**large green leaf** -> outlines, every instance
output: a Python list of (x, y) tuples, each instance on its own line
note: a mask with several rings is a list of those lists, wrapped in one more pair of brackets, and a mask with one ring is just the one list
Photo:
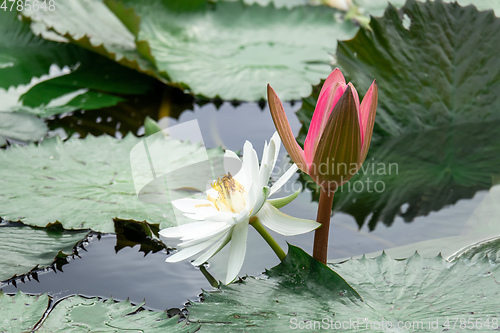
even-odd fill
[(333, 304), (340, 303), (356, 304), (362, 301), (357, 292), (340, 276), (308, 255), (299, 248), (290, 245), (288, 255), (282, 263), (266, 272), (268, 279), (248, 277), (241, 283), (235, 283), (229, 286), (221, 286), (222, 290), (215, 292), (204, 292), (204, 303), (191, 303), (189, 321), (202, 323), (202, 331), (218, 331), (216, 330), (255, 332), (270, 331), (277, 332), (288, 331), (284, 328), (289, 327), (289, 318), (305, 316), (311, 318), (325, 316), (331, 314)]
[[(363, 93), (367, 90), (373, 79), (377, 79), (379, 90), (379, 101), (375, 131), (387, 135), (397, 135), (407, 132), (414, 132), (439, 127), (443, 125), (487, 121), (500, 118), (500, 100), (497, 93), (500, 87), (500, 36), (497, 32), (500, 28), (500, 20), (491, 12), (478, 12), (474, 6), (462, 7), (455, 3), (446, 4), (439, 0), (423, 3), (409, 0), (399, 13), (393, 6), (388, 7), (383, 18), (374, 18), (370, 24), (372, 31), (361, 29), (353, 40), (338, 43), (337, 58), (339, 66), (347, 72), (357, 88)], [(404, 26), (401, 16), (407, 15), (411, 23), (408, 28)]]
[[(176, 220), (167, 199), (157, 204), (149, 204), (138, 199), (134, 185), (131, 169), (130, 153), (136, 144), (144, 144), (141, 139), (130, 135), (121, 140), (106, 136), (97, 137), (89, 136), (83, 140), (72, 138), (63, 143), (60, 139), (45, 140), (40, 146), (13, 147), (0, 152), (0, 163), (3, 167), (0, 171), (0, 216), (8, 220), (20, 220), (28, 225), (43, 226), (58, 221), (67, 229), (90, 229), (103, 232), (114, 232), (113, 218), (131, 219), (159, 224), (162, 229), (176, 224)], [(172, 166), (173, 170), (184, 167), (174, 175), (181, 180), (185, 178), (194, 179), (198, 170), (185, 167), (198, 162), (206, 155), (205, 149), (199, 145), (175, 140), (165, 139), (161, 143), (161, 162)], [(135, 179), (136, 182), (145, 181), (153, 172), (148, 163), (148, 157), (144, 154), (145, 162), (134, 159), (134, 163), (148, 166), (149, 170), (144, 170), (143, 179)], [(208, 152), (213, 156), (221, 156), (220, 149)], [(202, 174), (205, 182), (212, 177)], [(154, 192), (145, 194), (154, 196)]]
[(488, 240), (469, 246), (449, 259), (453, 261), (461, 259), (459, 258), (464, 258), (468, 260), (475, 261), (481, 260), (486, 257), (490, 260), (498, 264), (500, 263), (500, 238), (499, 237), (492, 239)]
[[(339, 276), (325, 267), (316, 271), (317, 263), (299, 248), (290, 247), (288, 257), (284, 262), (267, 272), (267, 278), (248, 278), (241, 283), (226, 287), (219, 292), (204, 292), (205, 301), (201, 304), (193, 303), (190, 309), (190, 321), (202, 323), (202, 331), (214, 332), (224, 330), (252, 332), (272, 331), (283, 332), (299, 328), (317, 331), (331, 329), (346, 322), (346, 326), (336, 327), (340, 331), (373, 332), (388, 332), (388, 326), (375, 326), (383, 322), (393, 324), (393, 332), (408, 332), (440, 330), (446, 329), (446, 319), (458, 318), (458, 323), (453, 330), (453, 321), (449, 322), (451, 331), (458, 330), (461, 319), (484, 322), (489, 318), (490, 327), (480, 329), (491, 332), (498, 328), (498, 298), (500, 294), (497, 282), (500, 277), (499, 265), (488, 262), (487, 258), (472, 264), (460, 259), (452, 265), (439, 256), (428, 260), (416, 254), (406, 260), (394, 260), (384, 254), (377, 258), (353, 260), (330, 266), (348, 281), (350, 287), (342, 280), (335, 281), (332, 276)], [(424, 327), (404, 328), (396, 329), (397, 323), (408, 321)], [(363, 299), (353, 297), (350, 285)], [(475, 332), (477, 327), (466, 326), (464, 331)], [(349, 323), (359, 321), (358, 327)], [(434, 321), (438, 320), (436, 328)]]
[(0, 228), (0, 281), (3, 281), (16, 275), (20, 275), (29, 271), (37, 266), (40, 268), (48, 266), (55, 262), (56, 255), (60, 257), (72, 254), (74, 246), (85, 237), (87, 232), (73, 232), (50, 229), (37, 229), (29, 227), (11, 226), (4, 226)]
[[(363, 14), (367, 15), (376, 16), (382, 16), (389, 3), (394, 6), (399, 7), (403, 6), (405, 4), (405, 0), (354, 0), (355, 4), (359, 6)], [(500, 14), (500, 2), (496, 1), (486, 0), (456, 0), (458, 4), (463, 6), (472, 5), (476, 6), (480, 10), (487, 10), (491, 9), (494, 10), (497, 16)], [(455, 1), (445, 0), (445, 2), (453, 2)]]
[(0, 291), (0, 310), (2, 314), (0, 321), (0, 331), (12, 333), (31, 331), (36, 327), (36, 332), (116, 332), (123, 331), (146, 332), (193, 332), (199, 329), (199, 325), (187, 325), (183, 323), (178, 323), (178, 316), (168, 318), (167, 312), (154, 312), (141, 309), (142, 304), (134, 305), (127, 301), (121, 302), (115, 302), (111, 299), (104, 301), (94, 298), (89, 299), (78, 296), (72, 296), (64, 299), (51, 308), (45, 318), (45, 313), (49, 308), (49, 298), (46, 294), (39, 296), (29, 296), (20, 292), (13, 296), (7, 296)]
[(214, 9), (208, 8), (186, 12), (175, 12), (168, 9), (161, 1), (129, 1), (141, 17), (141, 29), (138, 39), (147, 41), (160, 71), (166, 73), (171, 81), (187, 85), (193, 93), (211, 97), (218, 96), (223, 99), (254, 100), (266, 98), (266, 84), (270, 83), (282, 99), (289, 100), (308, 95), (311, 91), (311, 84), (316, 84), (330, 72), (331, 53), (335, 51), (335, 40), (352, 37), (357, 29), (351, 22), (340, 23), (334, 19), (335, 9), (302, 6), (289, 10), (255, 5), (248, 7), (240, 3), (219, 2)]
[[(80, 0), (61, 3), (55, 12), (23, 12), (24, 15), (68, 38), (73, 42), (105, 55), (123, 64), (133, 67), (176, 85), (189, 88), (192, 93), (212, 97), (218, 96), (224, 99), (258, 100), (266, 97), (266, 84), (270, 82), (283, 99), (295, 99), (310, 94), (311, 85), (326, 77), (330, 71), (331, 55), (335, 50), (336, 40), (353, 37), (358, 28), (351, 22), (340, 22), (334, 18), (335, 9), (302, 6), (291, 9), (259, 6), (247, 6), (240, 2), (222, 2), (210, 7), (206, 1), (125, 1), (127, 5), (132, 6), (138, 16), (115, 1), (107, 1), (108, 8), (101, 0)], [(128, 54), (131, 61), (150, 59), (149, 66), (138, 65), (127, 60)], [(99, 22), (92, 25), (86, 23), (90, 21)], [(138, 30), (140, 16), (140, 32)]]
[[(101, 56), (82, 50), (78, 61), (78, 66), (71, 73), (41, 82), (33, 87), (21, 97), (22, 103), (25, 107), (30, 108), (30, 112), (44, 117), (81, 109), (86, 110), (96, 109), (115, 105), (123, 100), (126, 95), (135, 95), (144, 94), (150, 90), (155, 80), (136, 71), (131, 70)], [(68, 101), (51, 107), (56, 99), (61, 99), (62, 96), (71, 96)], [(74, 96), (70, 95), (79, 92)]]
[[(0, 25), (4, 32), (0, 38), (0, 70), (0, 111), (21, 111), (47, 117), (55, 114), (69, 112), (80, 109), (94, 109), (114, 105), (124, 100), (123, 96), (133, 94), (143, 94), (152, 87), (154, 79), (119, 65), (114, 62), (96, 54), (76, 46), (63, 43), (57, 43), (44, 40), (32, 34), (28, 24), (17, 19), (14, 12), (6, 12), (0, 11), (2, 18)], [(14, 125), (20, 128), (23, 124), (21, 120)], [(36, 131), (32, 134), (33, 138), (39, 131)], [(24, 135), (20, 132), (18, 136)]]
[(56, 4), (58, 10), (50, 11), (26, 11), (21, 14), (36, 23), (34, 30), (46, 38), (51, 38), (46, 31), (60, 35), (56, 39), (64, 38), (78, 45), (97, 52), (114, 60), (123, 65), (151, 74), (155, 73), (154, 67), (150, 61), (140, 55), (136, 49), (135, 37), (129, 29), (113, 13), (101, 0), (80, 0), (76, 1), (65, 1)]
[(77, 47), (69, 45), (47, 41), (32, 34), (30, 30), (29, 25), (22, 22), (17, 18), (17, 11), (6, 11), (0, 10), (0, 29), (2, 33), (0, 37), (0, 88), (6, 88), (30, 83), (33, 77), (38, 77), (49, 73), (50, 66), (54, 64), (61, 68), (65, 65), (75, 65), (79, 51)]

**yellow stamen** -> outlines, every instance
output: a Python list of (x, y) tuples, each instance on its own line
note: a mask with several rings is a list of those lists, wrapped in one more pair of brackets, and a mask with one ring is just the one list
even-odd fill
[(243, 186), (234, 179), (230, 173), (227, 174), (229, 175), (225, 175), (221, 178), (219, 178), (211, 185), (213, 189), (218, 192), (218, 197), (214, 199), (208, 195), (207, 199), (214, 203), (215, 207), (220, 211), (223, 211), (237, 213), (243, 210), (246, 204), (245, 201), (246, 196), (246, 192)]

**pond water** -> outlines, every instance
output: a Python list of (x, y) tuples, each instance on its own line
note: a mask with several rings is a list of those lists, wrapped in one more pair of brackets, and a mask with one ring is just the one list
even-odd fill
[[(197, 300), (202, 289), (211, 290), (211, 286), (200, 270), (186, 261), (178, 263), (164, 263), (168, 255), (166, 250), (145, 254), (139, 251), (139, 245), (115, 251), (116, 235), (106, 234), (99, 239), (96, 235), (89, 237), (84, 250), (79, 250), (79, 255), (63, 266), (62, 271), (46, 270), (38, 274), (38, 281), (17, 281), (17, 287), (11, 284), (0, 284), (0, 289), (8, 293), (15, 293), (17, 289), (27, 293), (48, 293), (57, 299), (68, 295), (77, 294), (90, 297), (97, 296), (119, 300), (129, 299), (133, 303), (145, 302), (145, 308), (160, 310), (182, 307), (187, 300)], [(401, 211), (390, 223), (363, 224), (361, 229), (353, 216), (343, 212), (337, 212), (333, 215), (330, 233), (329, 259), (344, 258), (369, 253), (426, 240), (459, 235), (467, 223), (471, 215), (484, 199), (488, 190), (476, 191), (470, 199), (458, 199), (455, 204), (447, 205), (442, 209), (418, 216), (409, 223), (403, 217), (408, 204), (401, 206)], [(165, 127), (194, 119), (198, 120), (206, 147), (222, 147), (236, 151), (241, 150), (246, 139), (251, 141), (260, 155), (265, 141), (270, 139), (275, 130), (269, 111), (255, 103), (247, 103), (236, 106), (225, 102), (218, 107), (211, 103), (201, 106), (194, 104), (191, 109), (181, 113), (177, 119), (168, 117), (161, 120), (160, 124)], [(128, 120), (129, 124), (123, 124), (112, 117), (104, 117), (92, 111), (53, 120), (50, 126), (55, 128), (68, 126), (81, 133), (90, 132), (85, 126), (91, 126), (95, 134), (106, 133), (121, 137), (127, 130), (141, 135), (144, 129), (140, 127), (145, 115), (155, 116), (149, 112), (140, 113)], [(279, 263), (278, 259), (260, 236), (252, 228), (249, 233), (247, 255), (240, 275), (257, 275)], [(286, 213), (301, 218), (315, 219), (317, 202), (311, 201), (311, 192), (306, 188), (292, 204), (281, 209)], [(286, 242), (298, 246), (311, 254), (313, 234), (285, 238), (271, 232), (283, 248), (287, 248)], [(220, 280), (224, 278), (228, 247), (211, 260), (208, 269), (211, 274)], [(284, 105), (294, 133), (298, 135), (301, 125), (295, 113), (300, 107), (300, 103)], [(288, 163), (285, 151), (282, 147), (279, 165), (284, 165)], [(294, 186), (301, 186), (296, 174), (292, 180)], [(92, 124), (98, 124), (105, 129), (98, 129)], [(82, 116), (92, 120), (82, 121)]]

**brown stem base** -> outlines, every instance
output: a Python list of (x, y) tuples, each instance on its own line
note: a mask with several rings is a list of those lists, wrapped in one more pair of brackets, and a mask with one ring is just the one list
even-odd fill
[(334, 191), (321, 189), (318, 210), (317, 217), (317, 221), (323, 225), (317, 229), (316, 228), (314, 239), (313, 253), (313, 257), (324, 264), (326, 264), (328, 251), (328, 246), (329, 230), (332, 207), (333, 203)]

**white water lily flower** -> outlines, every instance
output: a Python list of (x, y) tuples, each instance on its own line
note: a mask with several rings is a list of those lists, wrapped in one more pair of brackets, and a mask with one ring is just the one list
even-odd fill
[[(261, 165), (259, 166), (257, 155), (250, 142), (246, 141), (244, 145), (242, 167), (235, 175), (227, 174), (214, 181), (210, 190), (206, 191), (207, 199), (198, 199), (186, 198), (172, 201), (175, 207), (183, 212), (185, 216), (198, 221), (161, 230), (160, 235), (167, 238), (180, 238), (181, 242), (177, 247), (181, 250), (168, 258), (166, 262), (176, 262), (201, 254), (191, 263), (196, 266), (203, 264), (230, 242), (230, 249), (227, 274), (225, 284), (230, 283), (236, 278), (242, 266), (246, 252), (247, 235), (249, 224), (257, 218), (264, 226), (282, 235), (289, 236), (310, 232), (320, 226), (316, 221), (294, 218), (281, 212), (271, 204), (273, 200), (267, 201), (268, 197), (280, 189), (298, 169), (295, 164), (287, 170), (279, 180), (269, 189), (268, 185), (269, 179), (276, 162), (281, 143), (279, 135), (275, 132), (269, 144), (265, 143)], [(234, 152), (227, 150), (224, 158), (240, 159)], [(283, 200), (280, 205), (294, 198), (298, 192), (287, 200)]]

